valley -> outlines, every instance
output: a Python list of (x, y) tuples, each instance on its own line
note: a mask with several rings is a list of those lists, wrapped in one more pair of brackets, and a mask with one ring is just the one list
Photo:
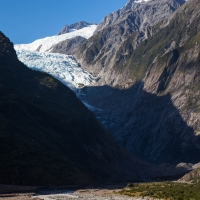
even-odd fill
[[(47, 72), (75, 91), (78, 97), (95, 115), (120, 144), (139, 158), (149, 162), (158, 164), (165, 163), (176, 165), (183, 162), (196, 164), (200, 160), (199, 135), (199, 114), (198, 87), (199, 75), (198, 64), (199, 46), (198, 33), (199, 29), (197, 25), (199, 5), (197, 1), (169, 0), (137, 1), (129, 0), (127, 4), (122, 8), (105, 17), (99, 25), (90, 25), (83, 27), (86, 23), (81, 23), (70, 27), (78, 26), (79, 30), (71, 29), (65, 26), (58, 35), (37, 40), (30, 44), (22, 45), (15, 45), (19, 59), (32, 69)], [(184, 20), (184, 15), (193, 16), (191, 21)], [(34, 50), (40, 59), (35, 59), (30, 50)], [(56, 57), (56, 55), (69, 62), (66, 65)], [(77, 36), (85, 39), (78, 39)], [(180, 34), (179, 39), (176, 34)]]
[[(71, 199), (112, 200), (150, 199), (187, 200), (191, 199), (199, 200), (200, 160), (200, 22), (200, 0), (129, 0), (122, 8), (104, 17), (98, 25), (82, 21), (74, 24), (64, 26), (56, 35), (39, 39), (27, 44), (13, 44), (7, 36), (0, 32), (0, 172), (0, 198), (4, 200), (31, 200)], [(72, 186), (70, 190), (55, 190), (51, 188), (61, 188)], [(29, 186), (25, 192), (20, 186)]]
[(190, 182), (184, 182), (180, 180), (178, 181), (153, 182), (139, 183), (128, 183), (127, 186), (122, 185), (108, 186), (104, 185), (104, 187), (89, 188), (85, 189), (73, 189), (69, 190), (63, 188), (51, 189), (52, 190), (44, 189), (39, 189), (34, 193), (13, 194), (1, 195), (0, 193), (0, 198), (4, 200), (9, 200), (7, 199), (16, 200), (16, 199), (23, 200), (31, 200), (29, 199), (38, 200), (40, 199), (45, 200), (53, 200), (51, 199), (60, 200), (67, 200), (74, 199), (81, 200), (79, 199), (85, 200), (89, 199), (90, 200), (140, 200), (144, 199), (146, 200), (169, 199), (175, 200), (182, 199), (186, 200), (191, 199), (200, 200), (199, 187), (199, 182), (194, 179)]

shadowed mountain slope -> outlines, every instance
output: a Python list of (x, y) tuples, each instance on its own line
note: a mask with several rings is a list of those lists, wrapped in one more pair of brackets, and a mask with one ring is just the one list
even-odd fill
[(12, 44), (0, 31), (0, 137), (0, 184), (40, 185), (80, 185), (92, 183), (96, 181), (130, 180), (141, 180), (140, 173), (150, 166), (138, 160), (126, 151), (107, 133), (94, 116), (77, 98), (73, 91), (72, 91), (48, 74), (30, 70), (18, 60)]
[[(158, 163), (165, 162), (169, 163), (190, 162), (194, 163), (200, 161), (200, 142), (199, 138), (200, 130), (200, 85), (200, 28), (199, 24), (200, 18), (200, 2), (197, 0), (192, 0), (187, 2), (181, 7), (177, 11), (165, 27), (161, 28), (159, 23), (150, 29), (157, 30), (153, 36), (148, 38), (135, 48), (135, 32), (130, 36), (121, 45), (116, 55), (116, 60), (112, 68), (108, 69), (113, 73), (104, 73), (104, 78), (110, 81), (116, 88), (109, 89), (105, 86), (93, 88), (86, 88), (84, 100), (90, 104), (102, 110), (102, 114), (96, 111), (101, 120), (117, 139), (122, 144), (133, 153), (149, 161)], [(91, 68), (96, 65), (90, 65)]]
[(80, 97), (83, 101), (87, 101), (90, 105), (95, 105), (97, 109), (94, 111), (96, 115), (121, 144), (127, 149), (132, 152), (140, 158), (156, 163), (168, 163), (176, 165), (182, 162), (186, 162), (197, 163), (200, 159), (200, 150), (198, 146), (200, 143), (200, 138), (188, 124), (184, 120), (180, 114), (178, 109), (174, 106), (170, 94), (159, 96), (145, 91), (143, 88), (144, 87), (142, 82), (138, 82), (132, 87), (125, 90), (116, 89), (108, 86), (102, 86), (86, 87), (81, 91), (85, 94)]

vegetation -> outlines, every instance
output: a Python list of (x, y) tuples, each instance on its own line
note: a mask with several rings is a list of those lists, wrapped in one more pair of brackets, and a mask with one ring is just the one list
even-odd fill
[(199, 178), (192, 183), (188, 183), (168, 182), (164, 182), (158, 183), (160, 182), (148, 183), (144, 183), (128, 184), (126, 188), (121, 191), (120, 190), (120, 194), (123, 194), (136, 197), (152, 197), (158, 199), (177, 200), (200, 200), (200, 183)]
[[(170, 58), (171, 53), (166, 57), (162, 58), (168, 48), (173, 44), (175, 49), (180, 53), (186, 52), (195, 46), (200, 44), (200, 28), (199, 23), (200, 17), (198, 16), (199, 6), (200, 8), (199, 1), (195, 0), (187, 6), (183, 6), (176, 14), (170, 22), (169, 25), (163, 28), (160, 28), (161, 24), (158, 24), (153, 27), (151, 27), (153, 31), (154, 35), (150, 37), (144, 41), (137, 47), (133, 50), (134, 44), (137, 37), (137, 33), (133, 33), (121, 46), (119, 50), (116, 55), (116, 59), (115, 70), (121, 73), (127, 69), (129, 70), (129, 75), (132, 79), (133, 77), (137, 80), (142, 80), (146, 74), (147, 70), (153, 66), (155, 60), (157, 59), (162, 62), (159, 66), (163, 66), (163, 61), (165, 61), (164, 65), (167, 65), (169, 60), (165, 58)], [(123, 52), (128, 52), (124, 57)], [(191, 19), (190, 24), (189, 24), (188, 19)]]
[(89, 41), (92, 41), (92, 44), (89, 49), (87, 46), (87, 42), (83, 43), (83, 46), (82, 44), (79, 50), (79, 52), (83, 52), (86, 48), (87, 49), (86, 51), (86, 55), (85, 59), (87, 63), (91, 63), (94, 59), (96, 55), (98, 55), (100, 51), (103, 46), (104, 41), (103, 40), (101, 35), (99, 34), (100, 35), (95, 35), (90, 38)]

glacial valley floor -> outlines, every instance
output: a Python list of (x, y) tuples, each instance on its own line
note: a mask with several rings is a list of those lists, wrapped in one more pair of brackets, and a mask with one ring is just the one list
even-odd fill
[[(42, 194), (44, 195), (38, 194), (28, 193), (20, 194), (16, 194), (0, 195), (0, 199), (3, 200), (80, 200), (126, 200), (144, 200), (144, 198), (135, 198), (122, 195), (114, 194), (119, 190), (100, 189), (83, 189), (85, 190), (70, 191), (62, 193), (54, 194)], [(147, 200), (149, 198), (145, 199)]]

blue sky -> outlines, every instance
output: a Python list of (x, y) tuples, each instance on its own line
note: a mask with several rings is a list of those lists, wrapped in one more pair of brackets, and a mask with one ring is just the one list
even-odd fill
[(55, 35), (65, 24), (69, 24), (81, 21), (86, 21), (92, 23), (99, 23), (103, 17), (112, 12), (122, 7), (129, 0), (0, 0), (0, 29), (12, 42), (16, 44), (25, 43), (29, 43), (37, 39), (49, 36)]

